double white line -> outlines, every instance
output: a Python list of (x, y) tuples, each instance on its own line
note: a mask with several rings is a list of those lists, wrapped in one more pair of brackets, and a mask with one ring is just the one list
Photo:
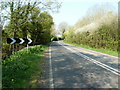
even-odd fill
[(96, 64), (105, 69), (108, 70), (117, 75), (120, 76), (120, 71), (118, 71), (118, 70), (111, 67), (98, 61), (87, 56), (80, 53), (76, 53), (73, 49), (70, 48), (65, 46), (58, 42), (58, 43), (64, 47), (65, 48), (78, 55), (86, 59), (87, 60), (91, 61)]

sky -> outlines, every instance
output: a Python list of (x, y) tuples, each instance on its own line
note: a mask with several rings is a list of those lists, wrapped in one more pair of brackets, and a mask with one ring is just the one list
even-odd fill
[(85, 16), (87, 11), (88, 11), (89, 8), (97, 4), (97, 5), (100, 4), (108, 3), (116, 8), (117, 11), (118, 4), (118, 0), (98, 0), (100, 1), (94, 0), (88, 0), (90, 1), (86, 0), (82, 1), (84, 0), (62, 0), (62, 6), (59, 10), (59, 13), (54, 13), (50, 14), (53, 16), (54, 23), (56, 24), (57, 28), (58, 26), (61, 22), (65, 22), (69, 24), (67, 25), (73, 25), (79, 20), (83, 18), (83, 16)]
[[(61, 22), (65, 22), (69, 24), (67, 25), (75, 25), (73, 24), (77, 23), (77, 21), (83, 18), (86, 14), (86, 13), (90, 7), (91, 7), (97, 4), (100, 4), (108, 2), (112, 5), (116, 7), (117, 9), (118, 7), (118, 1), (120, 0), (56, 0), (63, 3), (62, 4), (62, 5), (60, 9), (59, 8), (59, 13), (51, 13), (51, 14), (53, 17), (54, 22), (56, 25), (57, 28), (58, 26)], [(8, 1), (6, 0), (0, 0), (1, 1)]]

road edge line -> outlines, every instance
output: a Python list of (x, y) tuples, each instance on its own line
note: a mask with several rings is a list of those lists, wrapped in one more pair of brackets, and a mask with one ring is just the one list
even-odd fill
[(52, 65), (51, 58), (51, 44), (49, 47), (49, 80), (50, 88), (54, 88), (53, 77)]

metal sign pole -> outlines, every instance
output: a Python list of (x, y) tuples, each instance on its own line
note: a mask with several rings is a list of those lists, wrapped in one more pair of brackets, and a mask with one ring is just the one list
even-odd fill
[[(12, 51), (14, 55), (14, 43), (12, 49), (13, 47)], [(13, 34), (13, 39), (14, 37), (14, 32)]]
[(13, 46), (12, 52), (14, 53), (14, 43)]
[[(27, 42), (27, 53), (28, 51), (28, 46), (29, 46)], [(28, 36), (27, 34), (27, 38), (28, 40)]]

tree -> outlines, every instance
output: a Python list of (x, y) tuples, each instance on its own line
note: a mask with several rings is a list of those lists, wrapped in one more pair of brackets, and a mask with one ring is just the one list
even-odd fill
[[(53, 23), (51, 15), (50, 15), (47, 13), (44, 12), (52, 11), (57, 12), (61, 5), (58, 1), (54, 2), (54, 0), (43, 0), (39, 2), (40, 1), (34, 0), (35, 1), (30, 0), (24, 1), (20, 0), (16, 1), (15, 0), (11, 0), (9, 1), (1, 1), (0, 3), (1, 13), (1, 17), (2, 23), (4, 27), (5, 28), (3, 33), (6, 35), (2, 36), (5, 40), (4, 41), (9, 37), (18, 38), (26, 38), (28, 37), (33, 39), (34, 43), (35, 44), (39, 44), (44, 42), (45, 43), (49, 42), (50, 40), (50, 38), (46, 40), (41, 39), (45, 34), (48, 35), (49, 33), (49, 36), (50, 37), (50, 28)], [(16, 44), (15, 43), (16, 50), (19, 50), (19, 47), (24, 47)], [(4, 24), (4, 20), (7, 21), (8, 24), (5, 27)], [(8, 44), (6, 44), (5, 41), (3, 47)], [(9, 46), (11, 49), (12, 51), (12, 48), (13, 47)], [(36, 34), (36, 36), (34, 35), (32, 34)], [(43, 13), (40, 12), (43, 11)], [(42, 16), (43, 18), (40, 17)], [(44, 20), (46, 19), (47, 21)], [(42, 22), (44, 21), (45, 23)], [(42, 34), (44, 33), (44, 35)]]
[[(119, 51), (118, 48), (118, 36), (119, 38), (118, 31), (118, 23), (117, 19), (118, 17), (117, 13), (112, 10), (113, 8), (112, 6), (108, 5), (109, 6), (101, 5), (97, 5), (99, 6), (94, 6), (94, 7), (88, 10), (87, 15), (76, 23), (73, 27), (74, 27), (73, 29), (69, 28), (68, 27), (68, 31), (69, 32), (65, 33), (65, 40), (69, 42), (80, 44), (87, 45), (91, 47), (98, 48), (111, 49), (109, 50)], [(103, 7), (108, 7), (106, 8)], [(77, 33), (74, 33), (75, 32)]]
[(68, 27), (68, 24), (65, 22), (63, 22), (59, 24), (58, 29), (62, 35), (63, 39), (65, 38), (64, 34)]
[(34, 8), (34, 7), (38, 7), (39, 9), (43, 9), (44, 7), (44, 10), (49, 10), (53, 11), (53, 10), (55, 11), (56, 9), (56, 11), (60, 8), (61, 4), (56, 1), (55, 3), (53, 0), (49, 1), (42, 1), (38, 2), (37, 0), (35, 1), (30, 1), (32, 0), (24, 1), (20, 0), (16, 1), (13, 0), (6, 2), (0, 2), (0, 6), (2, 11), (6, 13), (7, 14), (2, 14), (2, 18), (6, 18), (10, 20), (10, 24), (12, 27), (13, 37), (16, 37), (16, 32), (21, 29), (21, 25), (24, 29), (21, 30), (24, 30), (24, 34), (26, 34), (23, 36), (27, 38), (26, 32), (27, 34), (26, 28), (25, 26), (27, 26), (24, 24), (28, 23), (29, 15), (32, 11)]

